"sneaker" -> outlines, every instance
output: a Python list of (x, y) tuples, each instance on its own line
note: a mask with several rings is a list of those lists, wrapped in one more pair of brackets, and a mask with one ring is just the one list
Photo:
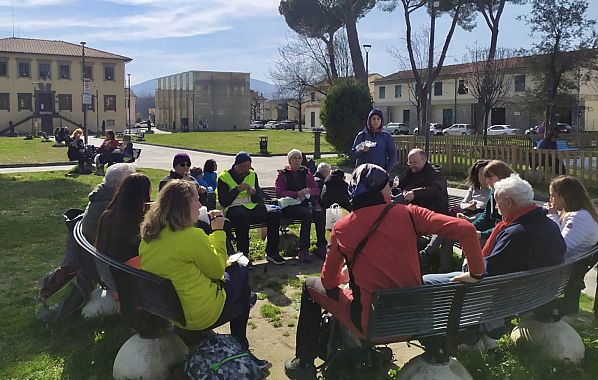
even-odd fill
[(285, 369), (285, 373), (289, 378), (294, 379), (316, 379), (316, 369), (313, 363), (303, 362), (298, 358), (293, 358), (295, 359), (285, 361), (284, 367)]
[(251, 292), (250, 295), (250, 310), (256, 305), (257, 301), (257, 294), (255, 292)]
[(309, 253), (307, 249), (301, 249), (299, 252), (299, 261), (302, 263), (310, 263), (312, 262), (312, 258), (311, 258)]
[(271, 367), (271, 363), (264, 359), (260, 359), (255, 356), (250, 350), (249, 352), (249, 356), (254, 362), (260, 370), (265, 370)]
[(269, 254), (265, 257), (267, 261), (277, 265), (281, 265), (285, 263), (285, 262), (284, 258), (281, 257), (279, 253), (272, 253), (274, 254)]

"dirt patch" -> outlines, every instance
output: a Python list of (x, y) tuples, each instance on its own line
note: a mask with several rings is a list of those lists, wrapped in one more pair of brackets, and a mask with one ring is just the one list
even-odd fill
[[(299, 264), (296, 259), (287, 259), (287, 263), (279, 266), (265, 263), (265, 261), (255, 263), (250, 273), (251, 290), (258, 292), (258, 301), (256, 305), (251, 311), (248, 326), (248, 338), (252, 349), (257, 357), (269, 360), (272, 364), (269, 379), (285, 379), (284, 368), (284, 361), (294, 357), (296, 328), (299, 314), (300, 299), (301, 289), (305, 278), (312, 275), (318, 275), (321, 270), (322, 262), (316, 261), (310, 264)], [(408, 347), (405, 342), (389, 345), (393, 350), (396, 360), (388, 367), (393, 368), (404, 365), (408, 360), (420, 354), (422, 350), (414, 346)], [(384, 378), (388, 368), (379, 371), (374, 374), (364, 374), (366, 379)], [(216, 330), (222, 333), (229, 333), (228, 324)]]

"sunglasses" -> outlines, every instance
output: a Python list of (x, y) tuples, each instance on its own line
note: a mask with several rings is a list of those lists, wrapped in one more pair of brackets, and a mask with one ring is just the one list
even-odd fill
[(179, 163), (178, 166), (183, 167), (191, 167), (191, 163), (189, 162), (181, 162), (183, 163)]

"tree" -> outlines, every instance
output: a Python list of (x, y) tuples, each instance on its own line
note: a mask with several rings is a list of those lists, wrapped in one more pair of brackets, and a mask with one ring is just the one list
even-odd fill
[(333, 3), (341, 3), (342, 7), (348, 42), (349, 48), (351, 54), (353, 69), (356, 79), (360, 81), (367, 86), (367, 80), (361, 47), (358, 36), (356, 21), (364, 16), (373, 8), (376, 3), (376, 0), (327, 0)]
[(149, 110), (155, 107), (155, 95), (143, 94), (138, 96), (136, 102), (136, 107), (142, 119), (149, 119)]
[(491, 60), (487, 60), (489, 48), (476, 48), (469, 48), (465, 58), (468, 63), (468, 90), (476, 100), (477, 99), (482, 111), (483, 117), (483, 132), (484, 146), (487, 146), (487, 129), (490, 112), (495, 105), (504, 101), (509, 98), (512, 92), (514, 82), (510, 72), (513, 62), (510, 58), (512, 54), (508, 50), (500, 49), (495, 52), (495, 57)]
[[(544, 102), (544, 118), (547, 125), (552, 123), (553, 108), (557, 105), (557, 99), (577, 88), (579, 81), (589, 81), (589, 74), (585, 74), (583, 80), (571, 74), (576, 71), (584, 69), (595, 69), (598, 43), (598, 39), (594, 30), (595, 20), (587, 18), (588, 0), (532, 0), (532, 11), (530, 15), (518, 16), (529, 25), (531, 30), (530, 35), (540, 39), (533, 44), (531, 52), (538, 55), (537, 71), (541, 76), (538, 86), (532, 91), (532, 95)], [(592, 70), (584, 70), (584, 74)]]
[(264, 104), (266, 100), (263, 95), (255, 91), (250, 90), (250, 120), (253, 121), (257, 120), (261, 120), (263, 115)]
[(320, 117), (322, 124), (326, 126), (326, 140), (335, 147), (337, 152), (345, 154), (349, 154), (355, 137), (360, 130), (363, 129), (367, 121), (367, 116), (373, 104), (368, 87), (354, 79), (347, 78), (337, 80), (328, 92), (323, 102)]

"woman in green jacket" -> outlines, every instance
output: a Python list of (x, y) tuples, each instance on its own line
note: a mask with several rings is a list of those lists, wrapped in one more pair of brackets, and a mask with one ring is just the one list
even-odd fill
[[(226, 234), (223, 230), (224, 218), (221, 211), (213, 210), (209, 212), (212, 233), (208, 235), (201, 229), (195, 227), (201, 205), (195, 183), (182, 180), (171, 180), (160, 191), (156, 202), (150, 207), (141, 225), (141, 242), (139, 250), (142, 269), (171, 280), (178, 294), (186, 320), (186, 326), (181, 326), (175, 322), (176, 331), (188, 345), (196, 345), (202, 336), (201, 331), (214, 328), (230, 321), (231, 333), (245, 350), (249, 345), (246, 334), (251, 299), (247, 270), (235, 263), (227, 266)], [(267, 361), (258, 359), (250, 353), (257, 365), (263, 368), (269, 366)]]

